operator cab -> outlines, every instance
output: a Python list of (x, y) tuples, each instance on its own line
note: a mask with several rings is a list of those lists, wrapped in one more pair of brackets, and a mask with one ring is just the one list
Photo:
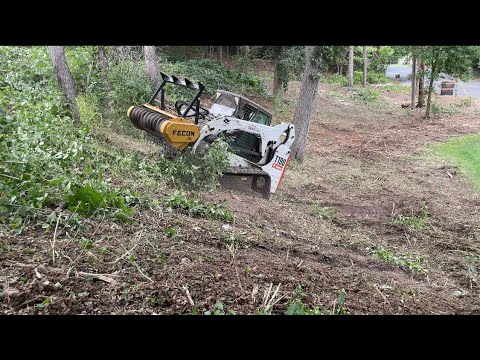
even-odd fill
[[(231, 116), (239, 119), (270, 126), (272, 119), (272, 113), (250, 100), (240, 95), (226, 91), (218, 90), (215, 102), (211, 107), (209, 111), (212, 116)], [(262, 157), (260, 153), (260, 137), (255, 134), (240, 131), (228, 135), (231, 140), (230, 144), (237, 154), (251, 161), (256, 162), (260, 161)]]
[(231, 116), (236, 118), (261, 124), (270, 126), (272, 119), (272, 113), (254, 102), (241, 95), (222, 90), (218, 90), (215, 102), (211, 107), (209, 111), (212, 116)]

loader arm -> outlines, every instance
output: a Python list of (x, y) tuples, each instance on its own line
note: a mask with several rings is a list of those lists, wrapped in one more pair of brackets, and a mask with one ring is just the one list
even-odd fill
[(260, 139), (259, 154), (262, 158), (257, 162), (253, 162), (246, 159), (233, 153), (228, 154), (231, 165), (229, 176), (245, 177), (249, 174), (252, 178), (249, 185), (253, 190), (261, 193), (265, 198), (269, 197), (270, 193), (275, 193), (280, 184), (290, 156), (290, 148), (295, 138), (294, 125), (282, 123), (275, 126), (270, 126), (258, 124), (228, 116), (221, 116), (207, 123), (201, 130), (199, 137), (191, 150), (195, 153), (204, 139), (211, 136), (215, 137), (224, 132), (231, 131), (241, 131), (257, 135)]

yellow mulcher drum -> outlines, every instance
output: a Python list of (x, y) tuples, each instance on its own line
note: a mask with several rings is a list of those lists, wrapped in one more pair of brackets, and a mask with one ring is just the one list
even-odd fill
[(149, 104), (146, 104), (142, 106), (133, 106), (128, 109), (127, 115), (135, 127), (148, 132), (153, 135), (162, 139), (176, 149), (182, 150), (198, 139), (200, 131), (193, 121), (177, 117)]

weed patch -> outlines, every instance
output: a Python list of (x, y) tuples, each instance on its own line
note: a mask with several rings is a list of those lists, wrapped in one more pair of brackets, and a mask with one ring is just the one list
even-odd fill
[(414, 256), (410, 254), (396, 254), (389, 250), (387, 250), (382, 247), (372, 250), (373, 257), (382, 260), (386, 262), (395, 264), (395, 265), (407, 268), (411, 270), (420, 272), (421, 271), (425, 271), (421, 264), (421, 258)]
[(200, 200), (189, 198), (183, 193), (175, 191), (166, 202), (166, 205), (170, 211), (173, 209), (178, 209), (182, 210), (187, 213), (191, 216), (196, 217), (211, 218), (228, 222), (230, 223), (233, 222), (233, 216), (231, 212), (227, 209), (222, 209), (222, 204), (218, 203), (207, 203)]

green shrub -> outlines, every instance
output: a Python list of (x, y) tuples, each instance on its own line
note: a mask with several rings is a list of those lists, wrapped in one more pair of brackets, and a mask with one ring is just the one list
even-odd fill
[[(1, 48), (2, 61), (8, 65), (0, 70), (0, 76), (3, 81), (3, 85), (0, 90), (0, 108), (4, 110), (0, 115), (0, 210), (0, 221), (9, 224), (19, 232), (34, 219), (38, 219), (42, 223), (49, 223), (45, 217), (52, 211), (40, 211), (46, 208), (67, 207), (72, 205), (77, 198), (86, 203), (79, 206), (80, 212), (88, 216), (93, 208), (99, 208), (105, 213), (112, 213), (116, 219), (128, 220), (132, 212), (125, 207), (131, 203), (131, 199), (122, 203), (121, 196), (108, 184), (102, 180), (107, 167), (105, 159), (97, 158), (99, 154), (87, 126), (79, 126), (73, 123), (71, 109), (64, 107), (63, 98), (45, 72), (45, 51), (41, 48), (32, 48)], [(99, 108), (85, 99), (80, 98), (80, 108), (84, 116), (93, 121)], [(18, 74), (13, 77), (9, 72), (15, 63)], [(31, 69), (32, 58), (37, 58), (36, 63), (39, 69)], [(104, 203), (96, 201), (98, 196), (106, 198)], [(89, 183), (90, 190), (85, 184)]]
[(121, 58), (117, 63), (112, 65), (109, 69), (107, 77), (111, 87), (111, 91), (107, 95), (107, 99), (112, 106), (113, 111), (112, 116), (114, 121), (118, 124), (125, 124), (130, 128), (131, 124), (126, 114), (129, 107), (133, 105), (137, 105), (145, 103), (150, 99), (153, 94), (155, 87), (146, 74), (144, 65), (140, 64), (129, 58)]
[(459, 112), (458, 108), (460, 107), (458, 106), (452, 105), (448, 105), (444, 106), (431, 102), (431, 111), (433, 115), (445, 115), (450, 116), (455, 114)]
[[(340, 84), (343, 86), (348, 86), (348, 80), (346, 75), (331, 74), (327, 74), (322, 78), (321, 83), (327, 83), (331, 84), (333, 83)], [(387, 83), (392, 81), (383, 73), (367, 72), (367, 84)], [(354, 85), (358, 86), (363, 84), (363, 71), (354, 71)]]
[(354, 89), (353, 94), (354, 99), (368, 103), (373, 102), (378, 99), (379, 95), (378, 92), (375, 91), (370, 88), (366, 87), (360, 87)]
[(348, 85), (348, 81), (346, 76), (345, 75), (331, 74), (327, 74), (323, 77), (322, 77), (320, 81), (323, 83), (332, 84), (340, 84), (344, 86), (346, 86)]
[(77, 102), (79, 110), (82, 123), (86, 124), (89, 127), (97, 127), (102, 125), (103, 119), (103, 115), (101, 111), (101, 105), (96, 95), (92, 93), (85, 93), (77, 96)]
[(76, 184), (70, 187), (70, 194), (65, 197), (66, 203), (70, 211), (78, 213), (88, 217), (96, 215), (110, 215), (119, 220), (131, 221), (133, 214), (133, 209), (129, 207), (129, 200), (136, 200), (129, 193), (127, 197), (120, 194), (115, 191), (111, 190), (109, 186), (103, 182), (99, 181), (90, 181), (84, 184)]
[(100, 73), (97, 68), (97, 46), (79, 46), (71, 47), (65, 47), (65, 53), (69, 68), (71, 73), (78, 93), (93, 91), (98, 90), (102, 90), (102, 83)]
[[(262, 79), (253, 73), (233, 70), (215, 61), (208, 59), (202, 59), (200, 60), (190, 60), (181, 62), (161, 64), (163, 71), (168, 74), (173, 74), (179, 77), (186, 77), (190, 80), (196, 82), (200, 82), (206, 86), (206, 94), (213, 97), (218, 89), (228, 90), (234, 92), (248, 93), (267, 94), (265, 86)], [(180, 92), (177, 92), (178, 97), (182, 95)]]
[(221, 220), (228, 222), (233, 222), (233, 216), (228, 209), (222, 209), (220, 203), (207, 203), (199, 200), (188, 198), (185, 194), (178, 191), (175, 191), (168, 199), (165, 204), (171, 209), (177, 208), (185, 211), (191, 216), (198, 217), (211, 218)]
[(253, 66), (253, 62), (252, 58), (248, 54), (240, 53), (233, 56), (232, 55), (232, 59), (234, 63), (236, 68), (241, 71), (247, 71), (251, 70)]
[(164, 179), (170, 181), (177, 186), (185, 186), (192, 189), (204, 188), (205, 189), (212, 189), (217, 187), (219, 183), (218, 181), (224, 172), (230, 165), (227, 155), (229, 150), (227, 143), (219, 139), (211, 146), (201, 154), (194, 154), (187, 150), (174, 159), (170, 159), (163, 157), (158, 158), (156, 162), (154, 172), (161, 175)]

